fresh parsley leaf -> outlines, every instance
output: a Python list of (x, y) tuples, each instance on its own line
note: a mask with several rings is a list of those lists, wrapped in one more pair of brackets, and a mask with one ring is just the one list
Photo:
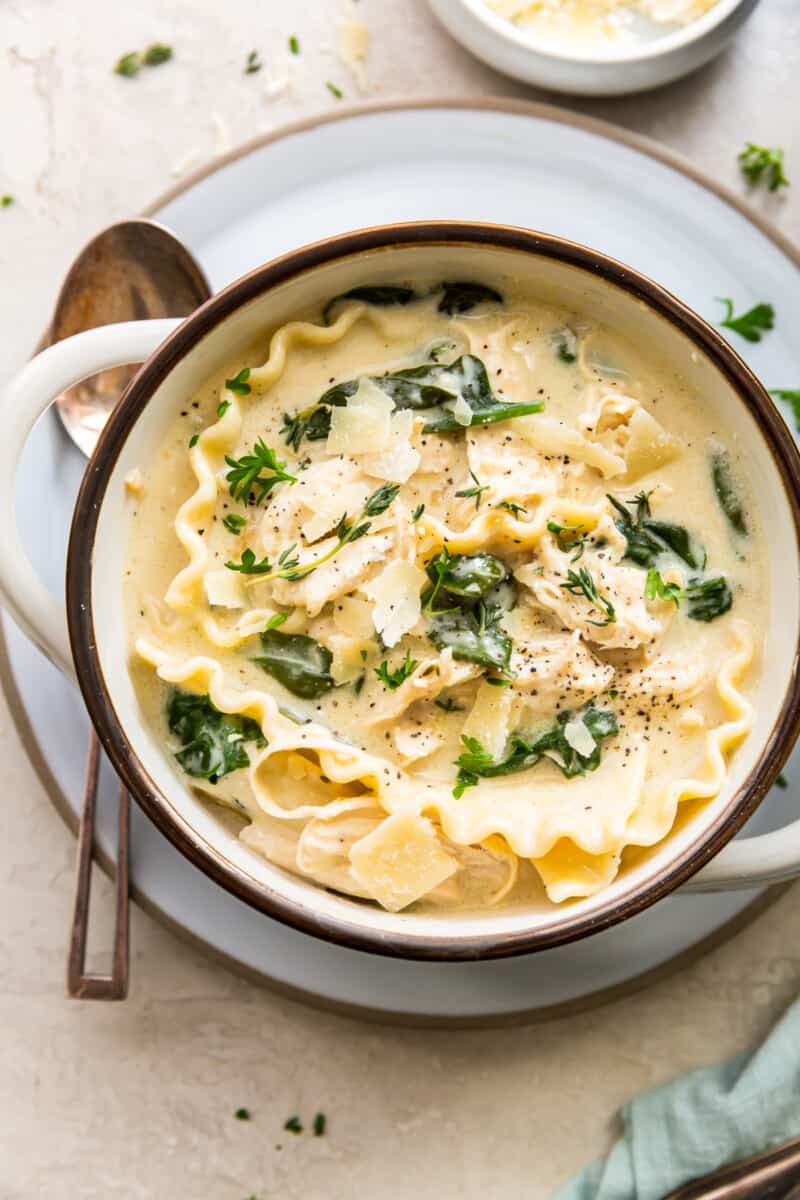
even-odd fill
[(251, 372), (251, 368), (245, 366), (233, 378), (225, 380), (225, 387), (236, 394), (241, 396), (245, 396), (251, 393), (251, 387), (248, 382)]
[(259, 438), (256, 442), (252, 453), (237, 459), (227, 455), (225, 461), (231, 469), (227, 472), (226, 476), (231, 496), (235, 499), (260, 505), (268, 497), (275, 486), (282, 482), (295, 483), (297, 478), (285, 471), (286, 463), (278, 460), (274, 451)]
[(334, 98), (340, 101), (343, 97), (343, 93), (341, 89), (331, 81), (326, 81), (325, 85)]
[(737, 157), (742, 171), (752, 185), (757, 185), (763, 179), (772, 193), (783, 186), (790, 186), (784, 171), (784, 152), (782, 148), (776, 147), (772, 148), (760, 146), (748, 141)]
[(252, 549), (248, 548), (242, 552), (240, 563), (229, 560), (225, 563), (226, 568), (244, 575), (254, 576), (270, 574), (272, 568), (267, 556), (257, 562), (255, 554)]
[(121, 56), (117, 61), (114, 67), (114, 73), (127, 78), (137, 75), (141, 67), (141, 54), (138, 52), (130, 52)]
[(417, 660), (411, 659), (410, 652), (407, 650), (404, 662), (392, 672), (389, 668), (388, 661), (384, 659), (378, 668), (374, 668), (375, 673), (386, 688), (393, 691), (400, 687), (403, 682), (411, 676), (419, 664)]
[(263, 66), (257, 50), (252, 50), (248, 53), (244, 69), (244, 74), (251, 74), (259, 72)]
[(225, 516), (222, 521), (223, 526), (231, 533), (235, 535), (240, 534), (246, 523), (246, 518), (238, 514), (231, 513)]
[(423, 514), (425, 510), (425, 505), (424, 503), (417, 506), (414, 510), (412, 514), (412, 522), (415, 523), (418, 521)]
[(300, 54), (300, 42), (296, 35), (289, 36), (288, 42), (289, 48), (291, 53), (296, 56)]
[(600, 593), (590, 572), (583, 566), (577, 572), (571, 569), (567, 570), (567, 580), (559, 585), (571, 594), (578, 596), (582, 595), (589, 601), (593, 608), (602, 613), (605, 618), (601, 621), (589, 621), (590, 624), (603, 627), (616, 621), (615, 609), (610, 599)]
[(470, 469), (469, 473), (474, 482), (475, 486), (454, 492), (457, 498), (474, 498), (476, 511), (479, 510), (483, 494), (487, 490), (489, 490), (489, 485), (481, 485), (475, 473)]
[(190, 438), (188, 445), (190, 449), (195, 447), (199, 441), (200, 436), (199, 432), (195, 432)]
[(440, 286), (442, 290), (442, 295), (437, 306), (437, 311), (452, 316), (460, 315), (471, 310), (481, 303), (504, 303), (503, 296), (494, 289), (483, 284), (472, 282), (443, 282)]
[(644, 596), (649, 602), (657, 599), (673, 602), (677, 608), (680, 600), (685, 594), (679, 584), (671, 582), (665, 582), (656, 568), (650, 568), (647, 573)]
[(269, 627), (260, 635), (262, 654), (252, 660), (296, 696), (308, 699), (315, 699), (323, 695), (335, 685), (330, 672), (332, 652), (306, 635), (284, 633), (274, 627)]
[(244, 1106), (235, 1110), (234, 1115), (235, 1119), (242, 1121), (250, 1121), (252, 1118), (250, 1110)]
[(507, 510), (517, 519), (519, 519), (521, 514), (525, 514), (529, 511), (524, 507), (509, 501), (503, 500), (495, 504), (495, 507)]
[(231, 406), (231, 402), (224, 398), (218, 405), (216, 414), (218, 419), (222, 418)]
[(746, 312), (738, 316), (734, 316), (734, 309), (733, 302), (727, 298), (718, 298), (719, 302), (726, 307), (726, 315), (719, 325), (732, 330), (751, 343), (757, 343), (762, 340), (763, 332), (773, 329), (775, 315), (773, 305), (766, 303), (759, 303)]
[(303, 1126), (300, 1117), (295, 1114), (286, 1120), (283, 1129), (294, 1134), (299, 1134), (303, 1132)]
[(325, 1114), (321, 1112), (317, 1112), (313, 1120), (312, 1128), (314, 1136), (319, 1137), (323, 1136), (326, 1131), (326, 1118)]
[(166, 711), (169, 732), (179, 741), (179, 748), (174, 752), (176, 760), (185, 772), (192, 776), (206, 779), (214, 785), (220, 777), (250, 764), (244, 743), (252, 740), (259, 748), (266, 744), (261, 728), (254, 720), (234, 714), (224, 714), (215, 707), (207, 695), (198, 695), (175, 689), (169, 695)]
[[(601, 760), (601, 744), (603, 740), (619, 733), (619, 728), (614, 714), (607, 710), (597, 710), (590, 704), (575, 718), (572, 712), (560, 712), (552, 727), (536, 735), (523, 735), (518, 732), (511, 737), (505, 756), (496, 761), (477, 738), (465, 736), (461, 739), (465, 749), (456, 761), (458, 772), (453, 794), (458, 799), (467, 788), (477, 785), (480, 778), (491, 778), (513, 774), (530, 769), (543, 758), (549, 759), (569, 778), (596, 770)], [(574, 719), (580, 719), (594, 740), (594, 748), (588, 756), (578, 753), (566, 738), (565, 728)]]
[(796, 428), (800, 433), (800, 389), (796, 390), (790, 389), (771, 389), (770, 394), (790, 404), (792, 408)]
[(158, 43), (153, 43), (145, 51), (143, 57), (144, 64), (148, 66), (159, 66), (173, 58), (173, 48), (169, 45)]
[(288, 619), (289, 613), (285, 611), (274, 613), (269, 619), (264, 631), (268, 631), (279, 627)]

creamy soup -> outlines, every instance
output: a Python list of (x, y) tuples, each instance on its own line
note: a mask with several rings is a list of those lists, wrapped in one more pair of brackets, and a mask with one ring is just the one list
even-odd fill
[(670, 367), (584, 313), (559, 310), (501, 280), (459, 283), (405, 281), (357, 290), (272, 331), (186, 403), (156, 458), (128, 477), (132, 527), (127, 577), (132, 672), (142, 708), (184, 783), (234, 814), (242, 842), (284, 869), (395, 912), (411, 905), (474, 906), (528, 902), (538, 888), (553, 904), (594, 894), (615, 879), (624, 859), (669, 837), (682, 803), (713, 798), (723, 785), (729, 756), (748, 733), (766, 602), (762, 536), (744, 465), (720, 421)]
[(597, 44), (624, 46), (650, 40), (688, 24), (712, 9), (719, 0), (484, 0), (488, 7), (500, 16), (510, 21), (534, 39), (579, 46)]

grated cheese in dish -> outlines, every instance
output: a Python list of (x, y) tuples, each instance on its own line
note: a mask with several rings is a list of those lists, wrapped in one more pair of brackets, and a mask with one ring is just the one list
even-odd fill
[(629, 44), (661, 36), (671, 28), (685, 26), (713, 9), (719, 0), (483, 0), (487, 7), (533, 37), (575, 44), (608, 43)]

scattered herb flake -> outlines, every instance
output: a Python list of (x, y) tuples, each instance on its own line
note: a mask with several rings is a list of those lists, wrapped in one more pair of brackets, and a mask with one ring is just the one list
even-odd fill
[(114, 67), (114, 73), (127, 78), (137, 75), (141, 67), (141, 56), (139, 52), (134, 51), (123, 55), (118, 59)]
[(496, 503), (495, 507), (507, 510), (518, 520), (521, 514), (526, 514), (528, 510), (524, 507), (509, 501), (504, 500)]
[(14, 197), (9, 194), (5, 194), (0, 197), (0, 206), (4, 208), (10, 207), (14, 202)]
[(775, 785), (783, 790), (787, 789), (789, 785), (786, 776), (783, 774), (779, 774), (775, 781)]
[(167, 62), (173, 57), (173, 50), (171, 46), (160, 43), (153, 43), (145, 51), (143, 57), (144, 65), (151, 66), (157, 66)]
[(647, 573), (644, 593), (646, 600), (651, 601), (657, 599), (673, 602), (677, 608), (684, 595), (683, 590), (678, 583), (664, 581), (659, 571), (655, 568), (649, 568)]
[(455, 492), (456, 497), (461, 498), (474, 498), (476, 511), (479, 510), (482, 498), (484, 492), (489, 489), (489, 485), (481, 485), (475, 473), (470, 469), (469, 473), (474, 482), (475, 486), (465, 489), (459, 490)]
[(615, 609), (610, 599), (601, 595), (590, 572), (583, 566), (577, 572), (571, 569), (567, 573), (567, 580), (559, 586), (575, 596), (583, 595), (595, 609), (604, 615), (604, 620), (598, 622), (590, 620), (590, 624), (603, 627), (616, 621)]
[(275, 629), (285, 623), (289, 616), (289, 613), (285, 611), (275, 613), (272, 617), (270, 617), (265, 628), (265, 631)]
[(319, 1137), (323, 1136), (326, 1131), (326, 1115), (319, 1111), (314, 1118), (312, 1127), (314, 1136)]
[(197, 444), (199, 440), (200, 434), (196, 432), (191, 437), (189, 441), (189, 448), (194, 448)]
[(241, 396), (245, 396), (251, 393), (251, 387), (248, 381), (252, 370), (248, 367), (244, 367), (231, 379), (225, 379), (225, 387), (236, 394)]
[(751, 184), (756, 185), (762, 181), (767, 183), (769, 191), (774, 192), (783, 186), (789, 186), (790, 182), (784, 173), (784, 150), (776, 146), (772, 148), (759, 146), (748, 141), (738, 157), (741, 169)]
[(231, 403), (228, 399), (223, 399), (219, 404), (217, 410), (217, 418), (220, 419), (222, 418), (230, 407)]
[(241, 1121), (250, 1121), (252, 1118), (250, 1110), (245, 1107), (241, 1107), (234, 1111), (234, 1118)]
[(235, 535), (240, 534), (246, 523), (246, 518), (238, 514), (231, 513), (224, 517), (222, 523), (225, 528), (231, 533)]
[(423, 514), (425, 510), (425, 504), (423, 503), (415, 508), (412, 514), (412, 522), (415, 523), (418, 521)]
[(800, 389), (771, 389), (770, 394), (791, 405), (795, 422), (796, 429), (800, 432)]
[(300, 54), (300, 43), (298, 37), (293, 35), (288, 38), (289, 50), (295, 56)]
[(283, 1127), (285, 1131), (287, 1131), (297, 1135), (303, 1132), (303, 1126), (299, 1116), (295, 1115), (288, 1118)]
[(247, 56), (246, 63), (244, 69), (244, 74), (251, 74), (259, 72), (262, 68), (263, 65), (259, 57), (259, 52), (256, 50), (251, 50)]
[(734, 316), (734, 304), (729, 298), (716, 298), (726, 309), (726, 315), (719, 325), (732, 330), (751, 343), (757, 343), (762, 340), (763, 332), (773, 329), (775, 315), (773, 305), (766, 303), (758, 303), (746, 312), (738, 316)]
[(412, 660), (408, 650), (404, 662), (392, 672), (389, 668), (388, 661), (384, 659), (378, 668), (374, 668), (375, 673), (387, 689), (393, 691), (399, 688), (403, 682), (411, 676), (419, 664), (417, 660)]
[(236, 459), (226, 454), (225, 460), (230, 468), (226, 475), (231, 496), (235, 499), (260, 505), (268, 497), (275, 486), (282, 482), (295, 483), (297, 479), (285, 470), (286, 463), (278, 460), (274, 451), (259, 438), (256, 442), (252, 453)]
[(341, 89), (331, 81), (326, 81), (325, 85), (333, 97), (340, 101), (343, 97), (343, 93)]
[(444, 711), (450, 713), (464, 711), (462, 706), (457, 703), (453, 698), (448, 696), (443, 698), (437, 698), (434, 702), (435, 705)]

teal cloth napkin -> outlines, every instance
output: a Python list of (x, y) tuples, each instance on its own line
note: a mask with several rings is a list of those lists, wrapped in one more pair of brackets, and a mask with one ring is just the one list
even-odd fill
[(800, 1135), (800, 1001), (795, 1002), (760, 1047), (721, 1065), (700, 1069), (635, 1097), (622, 1111), (623, 1134), (606, 1159), (598, 1161), (559, 1190), (553, 1200), (659, 1200), (673, 1189), (714, 1169), (761, 1152)]

